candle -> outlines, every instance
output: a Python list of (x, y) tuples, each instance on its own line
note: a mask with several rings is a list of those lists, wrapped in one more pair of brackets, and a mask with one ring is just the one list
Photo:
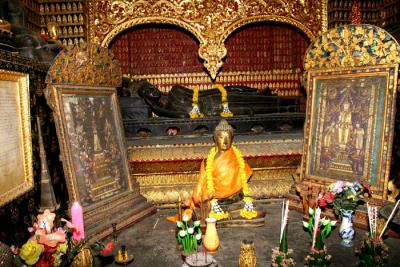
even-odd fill
[(73, 238), (78, 241), (84, 239), (84, 229), (83, 212), (82, 208), (78, 202), (74, 202), (71, 208), (71, 214), (72, 222), (76, 227), (78, 231), (74, 231), (73, 234)]
[(179, 194), (178, 201), (178, 218), (179, 216), (178, 220), (181, 221), (182, 221), (182, 202), (181, 197)]

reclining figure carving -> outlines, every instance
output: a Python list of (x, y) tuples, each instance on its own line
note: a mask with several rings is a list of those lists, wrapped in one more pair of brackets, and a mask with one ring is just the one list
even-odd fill
[[(153, 113), (160, 117), (179, 118), (185, 118), (189, 117), (189, 113), (192, 109), (192, 102), (193, 92), (191, 89), (178, 85), (173, 86), (168, 94), (164, 94), (157, 88), (146, 81), (131, 81), (126, 89), (125, 94), (130, 94), (131, 100), (125, 98), (121, 102), (121, 108), (133, 107), (131, 101), (138, 101), (139, 95), (151, 109)], [(291, 112), (299, 112), (299, 97), (281, 97), (274, 95), (270, 89), (266, 89), (262, 91), (250, 87), (234, 85), (225, 87), (228, 93), (228, 98), (229, 108), (234, 115), (248, 115)], [(199, 92), (199, 107), (202, 113), (207, 117), (219, 116), (222, 110), (221, 103), (221, 95), (218, 89), (212, 89)], [(134, 119), (128, 115), (123, 117)]]

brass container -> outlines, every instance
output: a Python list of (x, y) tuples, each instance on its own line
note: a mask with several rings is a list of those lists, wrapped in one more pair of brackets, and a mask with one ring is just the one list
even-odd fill
[(239, 267), (256, 267), (256, 261), (257, 263), (256, 256), (253, 240), (243, 240), (241, 244), (241, 248), (239, 260)]
[(71, 267), (92, 267), (94, 262), (93, 257), (93, 255), (90, 249), (86, 246), (84, 246), (77, 255), (74, 259), (72, 263), (71, 262)]

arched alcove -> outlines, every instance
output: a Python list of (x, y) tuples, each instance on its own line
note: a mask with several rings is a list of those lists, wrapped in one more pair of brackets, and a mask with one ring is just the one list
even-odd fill
[(111, 41), (109, 46), (121, 63), (122, 73), (126, 76), (136, 79), (146, 79), (164, 92), (168, 92), (171, 86), (178, 84), (189, 87), (196, 85), (202, 90), (211, 88), (215, 82), (225, 85), (244, 85), (260, 89), (269, 88), (284, 96), (300, 96), (300, 79), (303, 62), (303, 56), (309, 44), (309, 37), (298, 28), (285, 23), (264, 21), (246, 24), (238, 28), (227, 37), (224, 44), (227, 49), (227, 55), (223, 60), (224, 64), (214, 82), (203, 65), (203, 61), (198, 55), (200, 42), (191, 32), (177, 25), (152, 23), (136, 25), (120, 33)]
[(141, 24), (128, 29), (122, 32), (113, 39), (109, 46), (121, 63), (122, 74), (134, 76), (143, 75), (152, 75), (167, 74), (203, 72), (204, 68), (197, 54), (198, 52), (199, 41), (188, 31), (176, 25), (164, 24)]

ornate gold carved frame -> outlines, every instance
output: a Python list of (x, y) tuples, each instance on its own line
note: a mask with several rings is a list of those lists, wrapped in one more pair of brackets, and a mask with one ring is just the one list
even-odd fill
[(155, 208), (146, 201), (139, 193), (139, 186), (130, 176), (126, 152), (125, 140), (115, 87), (119, 85), (121, 80), (121, 74), (119, 63), (108, 49), (97, 45), (89, 44), (67, 48), (59, 53), (50, 69), (46, 78), (47, 88), (45, 92), (47, 101), (53, 111), (61, 151), (61, 155), (71, 206), (74, 201), (79, 201), (83, 206), (86, 236), (91, 240), (104, 238), (111, 233), (111, 223), (116, 223), (117, 228), (125, 227), (151, 213), (155, 212)]
[(308, 93), (305, 130), (305, 140), (302, 164), (301, 179), (305, 182), (310, 181), (317, 184), (326, 184), (337, 179), (351, 181), (360, 180), (372, 183), (373, 195), (376, 199), (387, 199), (387, 185), (390, 166), (394, 126), (396, 93), (398, 85), (398, 66), (400, 62), (400, 46), (392, 36), (384, 30), (378, 27), (370, 25), (347, 25), (333, 29), (319, 36), (315, 42), (310, 45), (307, 51), (304, 65), (307, 72), (307, 87)]
[(309, 71), (308, 79), (309, 83), (308, 112), (309, 121), (306, 123), (305, 130), (307, 134), (305, 137), (304, 166), (303, 174), (306, 178), (328, 184), (336, 180), (361, 181), (369, 182), (372, 186), (373, 196), (380, 199), (386, 199), (391, 156), (391, 145), (393, 138), (393, 129), (398, 65), (381, 65), (376, 67), (362, 68), (346, 68), (342, 69)]
[(32, 158), (32, 144), (30, 115), (29, 82), (28, 75), (23, 73), (0, 70), (0, 139), (1, 143), (0, 154), (0, 207), (32, 189), (34, 185), (33, 179)]
[(171, 24), (184, 28), (193, 34), (200, 41), (199, 57), (204, 59), (204, 65), (214, 80), (223, 63), (223, 59), (227, 54), (227, 50), (224, 44), (225, 40), (237, 29), (247, 24), (266, 21), (281, 22), (294, 26), (306, 34), (311, 41), (327, 29), (327, 20), (326, 1), (322, 0), (309, 1), (305, 0), (217, 0), (213, 1), (205, 0), (152, 0), (140, 1), (114, 0), (88, 0), (88, 12), (89, 40), (107, 47), (118, 34), (127, 29), (140, 24), (154, 23)]

